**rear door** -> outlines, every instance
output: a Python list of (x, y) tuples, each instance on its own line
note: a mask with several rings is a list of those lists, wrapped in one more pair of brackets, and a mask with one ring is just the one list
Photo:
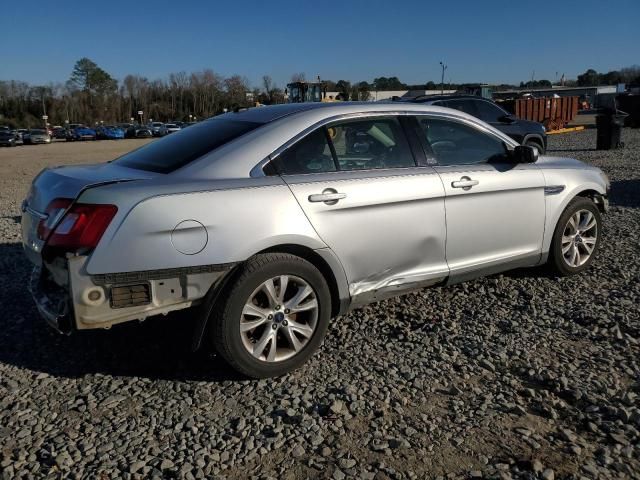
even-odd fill
[(354, 302), (366, 302), (444, 279), (448, 272), (444, 254), (445, 240), (444, 190), (438, 174), (430, 167), (417, 167), (398, 118), (390, 116), (352, 119), (336, 122), (318, 128), (286, 150), (275, 159), (275, 165), (321, 238), (338, 256), (345, 270)]
[(545, 218), (544, 178), (536, 164), (514, 164), (508, 159), (505, 141), (495, 134), (474, 124), (442, 116), (418, 116), (419, 129), (427, 154), (441, 178), (444, 186), (447, 229), (446, 257), (451, 273), (451, 282), (479, 274), (505, 270), (512, 267), (535, 264), (540, 259)]

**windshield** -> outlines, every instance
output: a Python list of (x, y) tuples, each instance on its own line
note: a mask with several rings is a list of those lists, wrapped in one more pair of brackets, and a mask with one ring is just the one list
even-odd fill
[(219, 117), (195, 125), (189, 129), (185, 129), (148, 144), (121, 157), (114, 162), (120, 165), (136, 169), (162, 173), (169, 173), (186, 165), (225, 144), (259, 127), (262, 123), (240, 121)]
[(39, 129), (35, 130), (31, 130), (30, 133), (33, 134), (43, 134), (47, 133), (43, 130)]
[(151, 125), (153, 125), (153, 127), (161, 127), (163, 124), (159, 122), (155, 122)]

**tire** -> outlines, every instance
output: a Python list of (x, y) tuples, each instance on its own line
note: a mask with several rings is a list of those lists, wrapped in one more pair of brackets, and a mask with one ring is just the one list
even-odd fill
[(525, 145), (528, 146), (535, 148), (538, 150), (539, 155), (544, 155), (545, 153), (544, 147), (542, 145), (540, 141), (532, 139), (525, 141)]
[[(234, 370), (250, 378), (263, 378), (283, 375), (299, 367), (309, 359), (322, 343), (327, 330), (331, 314), (331, 297), (325, 278), (311, 263), (299, 257), (283, 253), (257, 254), (242, 265), (221, 294), (211, 313), (209, 333), (213, 346)], [(272, 287), (272, 295), (267, 294), (266, 283)], [(284, 294), (282, 290), (283, 277), (287, 277)], [(294, 305), (298, 305), (299, 311), (294, 312)], [(241, 332), (241, 324), (245, 326), (246, 331)], [(309, 286), (312, 292), (305, 295)], [(256, 323), (255, 329), (247, 330)], [(258, 311), (259, 315), (254, 315), (253, 311)], [(299, 303), (294, 301), (300, 296)], [(293, 347), (297, 339), (297, 348)]]
[[(568, 205), (560, 217), (555, 229), (550, 250), (549, 266), (558, 274), (562, 276), (574, 275), (582, 272), (588, 268), (596, 255), (601, 242), (602, 228), (602, 222), (600, 212), (596, 204), (592, 201), (583, 197), (575, 197)], [(578, 229), (581, 233), (575, 236), (575, 229), (571, 226), (576, 224), (579, 211), (580, 219), (578, 224), (587, 227), (594, 221), (594, 227)], [(576, 262), (573, 252), (577, 248), (578, 255)]]

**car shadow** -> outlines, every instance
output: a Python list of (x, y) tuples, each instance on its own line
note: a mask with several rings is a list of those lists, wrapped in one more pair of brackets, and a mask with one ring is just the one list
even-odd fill
[(21, 216), (18, 215), (14, 216), (8, 215), (10, 216), (4, 216), (0, 217), (0, 218), (10, 220), (17, 224), (20, 224), (21, 220)]
[(627, 180), (611, 181), (611, 189), (609, 199), (611, 205), (616, 206), (636, 208), (640, 207), (640, 179), (631, 179)]
[(179, 312), (138, 322), (116, 326), (109, 330), (79, 331), (67, 336), (54, 332), (38, 314), (27, 287), (31, 266), (22, 251), (20, 243), (0, 244), (0, 304), (3, 310), (0, 316), (0, 363), (44, 373), (57, 377), (78, 377), (90, 374), (102, 374), (172, 380), (197, 380), (218, 382), (244, 379), (231, 369), (221, 358), (210, 352), (192, 352), (190, 348), (195, 319), (190, 311)]
[(570, 148), (568, 149), (548, 149), (546, 150), (546, 154), (554, 153), (559, 152), (590, 152), (598, 150), (595, 148)]

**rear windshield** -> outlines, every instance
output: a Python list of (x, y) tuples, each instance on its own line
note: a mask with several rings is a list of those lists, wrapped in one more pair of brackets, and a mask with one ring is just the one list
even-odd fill
[(188, 129), (181, 130), (171, 135), (152, 142), (119, 158), (114, 162), (120, 165), (131, 168), (161, 173), (169, 173), (188, 164), (219, 147), (259, 127), (261, 123), (241, 121), (219, 118), (215, 118), (200, 123)]

